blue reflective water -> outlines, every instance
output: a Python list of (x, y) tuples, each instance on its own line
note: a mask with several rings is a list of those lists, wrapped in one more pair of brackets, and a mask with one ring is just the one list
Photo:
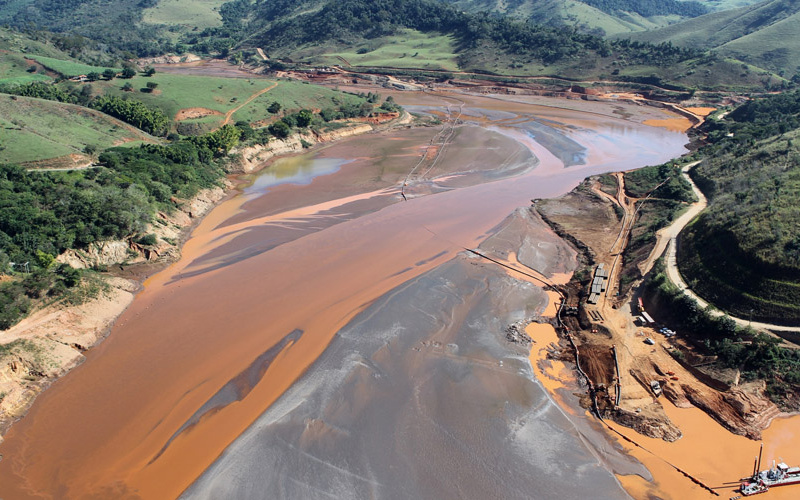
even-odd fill
[(264, 193), (274, 186), (285, 184), (308, 185), (316, 177), (335, 173), (345, 164), (353, 160), (333, 158), (316, 158), (312, 153), (299, 156), (278, 159), (271, 165), (256, 175), (255, 180), (243, 190), (246, 195), (259, 195)]

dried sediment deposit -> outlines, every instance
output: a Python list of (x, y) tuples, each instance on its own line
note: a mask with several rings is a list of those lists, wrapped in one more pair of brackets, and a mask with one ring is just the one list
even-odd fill
[(197, 107), (187, 108), (179, 110), (176, 114), (174, 118), (175, 121), (181, 121), (200, 118), (207, 116), (218, 115), (222, 115), (224, 114), (216, 110), (212, 110), (207, 108)]
[[(345, 140), (351, 160), (335, 174), (315, 178), (307, 185), (283, 185), (228, 200), (206, 217), (186, 244), (181, 261), (145, 283), (145, 289), (119, 320), (112, 335), (92, 352), (88, 360), (40, 398), (25, 419), (13, 426), (1, 448), (0, 479), (4, 496), (23, 498), (36, 494), (115, 496), (174, 497), (185, 489), (307, 370), (341, 329), (398, 287), (453, 259), (464, 247), (473, 247), (495, 232), (499, 221), (531, 198), (552, 196), (566, 191), (584, 177), (594, 173), (664, 161), (683, 151), (684, 136), (609, 118), (526, 104), (503, 103), (510, 111), (529, 115), (520, 120), (551, 136), (546, 145), (525, 141), (539, 160), (538, 165), (506, 165), (507, 148), (490, 149), (510, 177), (497, 176), (470, 165), (435, 165), (432, 171), (471, 176), (474, 181), (458, 187), (449, 186), (401, 203), (397, 187), (364, 190), (391, 169), (398, 175), (404, 157), (412, 167), (431, 136), (409, 141), (415, 130)], [(491, 141), (517, 140), (525, 130), (494, 124)], [(588, 153), (565, 169), (559, 144), (575, 143), (570, 152)], [(342, 193), (330, 190), (344, 179), (362, 178), (365, 184)], [(460, 399), (474, 393), (457, 383), (444, 393)], [(525, 392), (532, 382), (518, 382), (514, 401), (531, 401)], [(494, 288), (480, 285), (466, 301), (493, 301), (478, 296)], [(487, 434), (487, 450), (496, 448), (500, 434)], [(489, 106), (496, 101), (470, 98), (470, 107)], [(424, 177), (414, 182), (435, 186), (436, 177)], [(495, 380), (491, 369), (480, 383)], [(451, 413), (449, 398), (440, 410)], [(605, 154), (594, 154), (596, 148), (609, 148)], [(355, 165), (369, 166), (372, 170), (356, 169)]]

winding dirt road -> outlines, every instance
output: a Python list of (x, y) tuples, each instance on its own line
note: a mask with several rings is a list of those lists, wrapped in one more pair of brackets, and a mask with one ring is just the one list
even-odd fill
[[(677, 251), (676, 239), (685, 226), (698, 215), (707, 205), (707, 200), (688, 174), (688, 171), (701, 162), (697, 161), (688, 164), (682, 168), (682, 174), (689, 183), (698, 199), (696, 203), (692, 204), (688, 210), (671, 224), (659, 232), (656, 246), (647, 260), (643, 270), (643, 274), (650, 270), (656, 258), (662, 254), (667, 245), (666, 262), (666, 270), (668, 278), (681, 290), (688, 296), (696, 300), (701, 308), (705, 308), (710, 304), (690, 289), (682, 277), (678, 268), (676, 255)], [(800, 332), (800, 327), (795, 327), (748, 321), (748, 320), (728, 315), (734, 322), (741, 326), (749, 326), (759, 330), (789, 332)], [(711, 314), (718, 316), (726, 315), (723, 311), (712, 309)]]

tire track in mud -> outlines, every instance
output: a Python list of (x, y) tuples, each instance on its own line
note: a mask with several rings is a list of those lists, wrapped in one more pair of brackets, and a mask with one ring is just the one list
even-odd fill
[[(419, 178), (424, 178), (431, 171), (438, 161), (443, 151), (452, 139), (455, 133), (456, 124), (462, 115), (465, 102), (457, 97), (447, 96), (439, 94), (431, 94), (447, 99), (452, 99), (458, 102), (459, 109), (457, 114), (454, 118), (451, 111), (451, 107), (448, 103), (446, 112), (447, 116), (441, 130), (433, 136), (423, 152), (420, 159), (407, 175), (401, 186), (401, 195), (404, 201), (408, 201), (405, 190), (414, 173), (427, 158), (431, 147), (433, 147), (440, 139), (441, 142), (431, 165)], [(450, 124), (449, 130), (447, 125)]]

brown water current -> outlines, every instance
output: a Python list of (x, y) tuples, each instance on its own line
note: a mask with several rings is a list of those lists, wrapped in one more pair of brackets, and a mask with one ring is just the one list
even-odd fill
[[(593, 483), (607, 485), (608, 498), (625, 498), (615, 478), (587, 451), (582, 439), (541, 395), (524, 353), (511, 354), (501, 341), (484, 337), (507, 322), (544, 309), (547, 296), (534, 286), (457, 254), (484, 242), (514, 210), (531, 200), (565, 193), (587, 175), (660, 163), (684, 152), (685, 135), (596, 114), (474, 97), (408, 94), (400, 101), (422, 112), (445, 112), (459, 100), (465, 112), (435, 166), (410, 182), (407, 203), (399, 195), (400, 186), (439, 128), (409, 129), (349, 139), (300, 159), (310, 171), (295, 183), (253, 185), (214, 209), (194, 231), (177, 263), (149, 279), (131, 307), (120, 318), (107, 340), (89, 352), (87, 361), (48, 389), (0, 445), (0, 498), (177, 498), (228, 448), (269, 452), (271, 466), (288, 474), (275, 476), (275, 498), (322, 498), (357, 487), (365, 496), (488, 498), (490, 491), (508, 491), (506, 498), (524, 498), (527, 486), (551, 492), (535, 498), (557, 498), (545, 481), (559, 450), (579, 473), (574, 492), (590, 491)], [(278, 423), (299, 400), (305, 389), (322, 402), (282, 431), (273, 427), (269, 439), (280, 447), (259, 447), (237, 437), (258, 431), (263, 422)], [(546, 275), (571, 271), (565, 260), (553, 265), (555, 240), (540, 248), (535, 238), (509, 253)], [(374, 364), (322, 388), (318, 367), (353, 367), (348, 356), (359, 343), (364, 338), (362, 358)], [(360, 448), (345, 438), (363, 430), (371, 439), (386, 435), (381, 448)], [(508, 483), (506, 467), (515, 462), (536, 480)], [(309, 475), (335, 466), (342, 470), (327, 476), (331, 483), (307, 481)], [(552, 436), (545, 455), (534, 453), (540, 433)], [(238, 497), (264, 497), (263, 484), (253, 484)], [(438, 361), (412, 349), (427, 340)], [(331, 392), (348, 401), (347, 406), (323, 404)], [(308, 465), (305, 477), (289, 474), (293, 463)], [(426, 398), (412, 411), (400, 412), (416, 395)], [(255, 477), (266, 468), (255, 462), (242, 477)], [(388, 481), (392, 468), (399, 467), (398, 477), (417, 484)], [(390, 386), (370, 385), (390, 370)], [(414, 392), (418, 380), (431, 380), (428, 391)], [(214, 475), (217, 484), (251, 484)], [(208, 497), (200, 482), (186, 494)], [(513, 368), (497, 369), (504, 356), (512, 360)], [(414, 337), (397, 333), (420, 326)], [(375, 409), (398, 408), (397, 414)]]

